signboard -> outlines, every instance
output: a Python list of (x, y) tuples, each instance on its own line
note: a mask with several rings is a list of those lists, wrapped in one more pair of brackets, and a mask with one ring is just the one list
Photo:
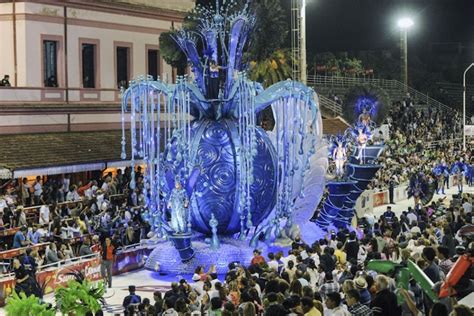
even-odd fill
[[(61, 286), (65, 286), (69, 281), (74, 279), (74, 276), (68, 274), (72, 272), (82, 272), (88, 280), (93, 281), (101, 280), (100, 267), (100, 258), (98, 257), (87, 260), (65, 265), (58, 268), (51, 268), (47, 270), (41, 271), (36, 274), (37, 279), (40, 285), (45, 284), (45, 294), (51, 293), (57, 288)], [(6, 297), (11, 294), (15, 287), (16, 282), (14, 276), (0, 280), (0, 306), (4, 306)]]
[(381, 192), (374, 193), (373, 198), (373, 207), (375, 207), (383, 205), (387, 202), (385, 201), (387, 197), (388, 193), (387, 191), (383, 191)]
[(474, 125), (465, 125), (464, 130), (466, 136), (474, 136)]

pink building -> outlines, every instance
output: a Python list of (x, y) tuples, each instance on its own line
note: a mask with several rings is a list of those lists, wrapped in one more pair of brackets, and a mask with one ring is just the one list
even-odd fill
[(88, 0), (30, 0), (24, 1), (0, 0), (0, 80), (7, 74), (12, 87), (0, 87), (0, 134), (106, 130), (119, 128), (119, 87), (139, 75), (149, 74), (155, 77), (159, 76), (170, 81), (174, 80), (175, 71), (160, 58), (159, 35), (173, 26), (178, 27), (186, 14), (194, 5), (194, 0)]

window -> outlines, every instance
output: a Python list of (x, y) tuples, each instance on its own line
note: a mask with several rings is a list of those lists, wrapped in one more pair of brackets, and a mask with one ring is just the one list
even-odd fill
[(57, 79), (58, 57), (58, 42), (51, 40), (43, 40), (43, 71), (44, 71), (43, 75), (44, 85), (47, 87), (57, 87), (58, 85)]
[(83, 88), (96, 88), (96, 66), (97, 68), (96, 61), (96, 44), (91, 44), (86, 43), (82, 45), (82, 78)]
[(159, 55), (159, 51), (155, 49), (148, 49), (148, 75), (154, 76), (153, 77), (154, 81), (155, 80), (157, 79), (159, 75), (161, 70), (160, 68)]
[(130, 57), (130, 48), (128, 47), (122, 47), (118, 46), (120, 47), (116, 47), (116, 58), (117, 80), (117, 84), (120, 89), (122, 87), (127, 88), (128, 86), (129, 77)]

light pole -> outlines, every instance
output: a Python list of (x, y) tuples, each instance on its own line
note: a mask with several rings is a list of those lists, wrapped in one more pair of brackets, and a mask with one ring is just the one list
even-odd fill
[(307, 68), (306, 47), (306, 0), (302, 0), (301, 15), (301, 58), (300, 62), (301, 66), (301, 82), (305, 84), (307, 83)]
[(400, 29), (401, 33), (400, 32), (401, 38), (401, 77), (404, 84), (406, 89), (408, 85), (408, 78), (407, 55), (407, 34), (408, 30), (414, 23), (412, 19), (407, 17), (405, 17), (398, 20), (397, 24)]
[(291, 0), (291, 30), (292, 52), (293, 65), (292, 66), (292, 73), (293, 79), (298, 80), (306, 84), (307, 78), (306, 67), (307, 69), (306, 50), (306, 0)]
[(474, 63), (471, 63), (466, 69), (463, 74), (463, 151), (467, 150), (466, 149), (466, 135), (465, 131), (466, 119), (466, 75), (470, 68), (474, 66)]

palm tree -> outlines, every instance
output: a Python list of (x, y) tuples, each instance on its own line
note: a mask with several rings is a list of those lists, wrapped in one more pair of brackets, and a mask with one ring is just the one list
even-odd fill
[(262, 61), (269, 58), (274, 52), (282, 48), (287, 40), (289, 27), (287, 21), (287, 14), (281, 4), (281, 0), (260, 0), (252, 3), (256, 18), (256, 24), (251, 36), (251, 44), (249, 48), (249, 60), (257, 61)]
[(268, 87), (277, 82), (285, 80), (291, 77), (292, 73), (291, 62), (291, 55), (288, 50), (279, 49), (270, 54), (268, 57), (259, 61), (251, 61), (250, 64), (249, 75), (250, 79), (258, 82), (262, 83), (264, 87)]

